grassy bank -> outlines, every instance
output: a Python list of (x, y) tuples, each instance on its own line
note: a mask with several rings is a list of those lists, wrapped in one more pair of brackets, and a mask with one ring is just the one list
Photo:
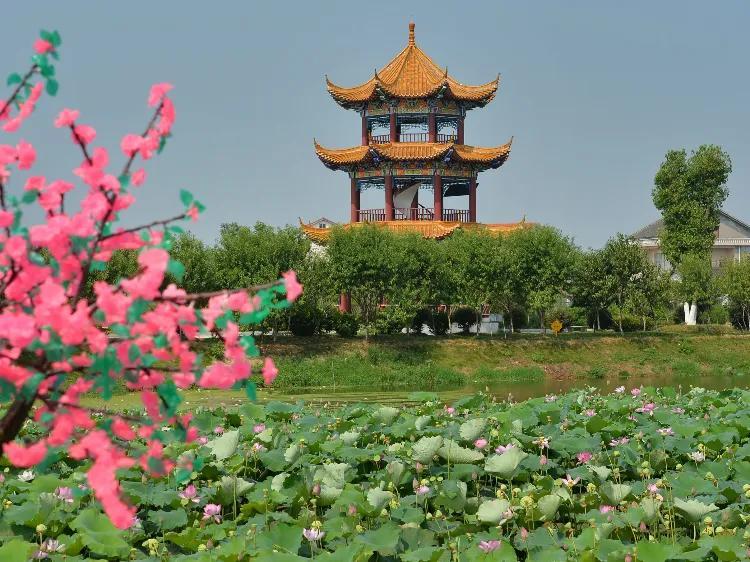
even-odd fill
[(274, 386), (282, 391), (315, 387), (357, 387), (377, 389), (409, 388), (431, 390), (460, 386), (469, 381), (483, 383), (499, 381), (538, 380), (546, 378), (567, 379), (628, 378), (632, 376), (659, 377), (694, 377), (750, 374), (750, 336), (739, 334), (652, 333), (625, 335), (567, 334), (562, 336), (502, 338), (453, 336), (442, 338), (401, 336), (350, 340), (338, 338), (281, 338), (263, 345), (263, 352), (276, 358), (281, 372)]

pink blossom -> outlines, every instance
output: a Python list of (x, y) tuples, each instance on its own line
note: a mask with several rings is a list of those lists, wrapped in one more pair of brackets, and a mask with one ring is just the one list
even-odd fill
[(683, 414), (685, 413), (685, 409), (680, 407), (675, 407), (672, 409), (672, 413), (679, 414)]
[(510, 449), (514, 448), (516, 446), (512, 443), (508, 443), (507, 445), (503, 446), (504, 445), (499, 445), (494, 451), (498, 454), (502, 454), (509, 450)]
[(571, 488), (577, 484), (580, 480), (580, 478), (577, 478), (573, 479), (568, 473), (564, 482), (569, 488)]
[(73, 125), (78, 118), (81, 113), (77, 110), (65, 108), (58, 115), (54, 122), (54, 126), (58, 128), (67, 127)]
[(596, 415), (596, 411), (593, 409), (588, 409), (583, 411), (584, 415), (588, 417), (592, 417)]
[(548, 464), (548, 457), (545, 455), (540, 455), (540, 457), (539, 462), (541, 466), (544, 466)]
[(208, 503), (204, 508), (203, 513), (203, 520), (209, 520), (213, 519), (216, 523), (220, 523), (222, 518), (220, 514), (221, 512), (221, 506), (217, 504), (212, 504)]
[(474, 443), (475, 447), (478, 449), (483, 449), (487, 446), (488, 442), (487, 440), (483, 438), (478, 438)]
[(616, 388), (615, 388), (614, 392), (619, 394), (623, 394), (625, 392), (625, 388), (624, 386), (620, 386)]
[(667, 427), (665, 428), (661, 428), (657, 429), (657, 432), (662, 436), (673, 436), (674, 432), (672, 428), (671, 427)]
[(191, 218), (191, 220), (195, 222), (198, 220), (199, 216), (199, 211), (197, 206), (193, 205), (191, 205), (186, 212), (186, 215)]
[(266, 386), (270, 386), (276, 378), (278, 374), (278, 370), (275, 365), (273, 361), (270, 357), (266, 357), (262, 370), (263, 379)]
[(140, 150), (143, 143), (143, 139), (141, 136), (133, 134), (128, 134), (123, 137), (120, 144), (120, 147), (125, 156), (130, 157), (134, 154)]
[(34, 43), (33, 47), (35, 52), (42, 55), (54, 50), (54, 46), (50, 42), (43, 39), (37, 39)]
[(600, 513), (605, 514), (609, 513), (615, 510), (614, 506), (608, 505), (601, 505), (599, 509)]
[(582, 452), (577, 455), (577, 459), (579, 464), (585, 464), (589, 462), (592, 458), (593, 456), (591, 452), (585, 451), (583, 452)]
[(428, 486), (424, 485), (419, 485), (421, 486), (417, 487), (415, 491), (416, 495), (425, 495), (429, 493), (430, 492), (430, 488)]
[(10, 463), (17, 467), (26, 468), (36, 465), (44, 459), (47, 453), (47, 444), (45, 440), (41, 440), (36, 443), (27, 446), (13, 442), (9, 442), (3, 445), (3, 451)]
[(154, 107), (160, 103), (168, 91), (169, 92), (174, 87), (168, 83), (157, 83), (152, 86), (150, 90), (147, 103), (149, 107)]
[(261, 444), (256, 442), (252, 445), (251, 450), (253, 453), (258, 454), (263, 452), (267, 450), (266, 447)]
[(636, 409), (635, 411), (639, 413), (645, 413), (643, 414), (653, 415), (653, 413), (656, 408), (656, 404), (652, 402), (650, 403), (645, 404), (641, 407)]
[(453, 416), (455, 412), (455, 408), (453, 407), (445, 407), (445, 412), (449, 415)]
[(520, 535), (522, 540), (525, 541), (527, 540), (529, 534), (527, 529), (525, 527), (521, 527), (520, 531)]
[(224, 429), (222, 426), (216, 426), (213, 431), (214, 431), (214, 433), (219, 435), (223, 434), (225, 430)]
[(545, 396), (545, 401), (549, 403), (554, 402), (557, 398), (557, 396), (553, 394), (550, 394)]
[(90, 144), (94, 140), (96, 136), (96, 132), (94, 128), (88, 125), (76, 125), (73, 130), (74, 132), (74, 141), (76, 142), (80, 141), (82, 144), (86, 145)]
[(631, 395), (634, 397), (636, 397), (640, 395), (642, 391), (641, 390), (640, 388), (634, 388), (632, 389), (631, 390)]
[(480, 541), (478, 548), (487, 554), (488, 553), (493, 552), (502, 546), (501, 541), (495, 540), (490, 540), (488, 541)]
[(10, 227), (13, 223), (15, 219), (15, 214), (9, 211), (0, 210), (0, 228), (5, 228)]
[(23, 170), (30, 169), (36, 160), (36, 152), (33, 146), (29, 143), (23, 140), (22, 140), (17, 144), (16, 148), (18, 160), (18, 169)]
[(286, 292), (286, 297), (289, 302), (295, 301), (302, 293), (303, 286), (297, 281), (296, 274), (294, 271), (289, 271), (282, 274), (284, 280), (284, 284)]
[(265, 424), (261, 423), (259, 424), (254, 425), (253, 430), (254, 433), (257, 434), (262, 432), (265, 431), (266, 427)]
[(146, 174), (145, 169), (141, 168), (132, 173), (131, 178), (131, 182), (133, 186), (137, 187), (143, 184), (146, 178)]

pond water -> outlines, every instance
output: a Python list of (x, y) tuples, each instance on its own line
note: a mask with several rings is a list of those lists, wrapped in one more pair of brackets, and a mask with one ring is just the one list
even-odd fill
[[(666, 375), (631, 375), (627, 377), (577, 378), (562, 379), (546, 378), (539, 380), (509, 381), (500, 381), (496, 383), (468, 384), (464, 387), (446, 390), (433, 391), (444, 400), (451, 401), (483, 390), (501, 400), (511, 399), (517, 401), (554, 394), (561, 394), (572, 390), (593, 387), (604, 393), (612, 392), (617, 386), (624, 386), (628, 391), (635, 387), (645, 386), (664, 387), (669, 386), (687, 391), (694, 386), (715, 390), (750, 387), (750, 377), (741, 375), (709, 375), (693, 377)], [(259, 399), (287, 400), (303, 400), (307, 402), (353, 402), (410, 403), (409, 395), (416, 391), (421, 391), (426, 389), (380, 390), (369, 390), (326, 387), (298, 393), (261, 393)]]

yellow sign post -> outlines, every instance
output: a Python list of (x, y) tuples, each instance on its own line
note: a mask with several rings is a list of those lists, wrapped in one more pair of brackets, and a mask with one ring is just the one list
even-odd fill
[(555, 334), (556, 335), (562, 330), (563, 326), (562, 322), (559, 320), (554, 320), (551, 324), (551, 328)]

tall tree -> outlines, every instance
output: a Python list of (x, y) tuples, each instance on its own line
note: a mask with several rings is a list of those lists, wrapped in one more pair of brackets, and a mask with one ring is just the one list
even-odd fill
[(697, 322), (698, 305), (707, 303), (716, 297), (716, 286), (710, 261), (699, 255), (692, 254), (684, 257), (677, 269), (679, 279), (675, 286), (677, 294), (684, 302), (685, 323), (694, 326)]
[(720, 288), (722, 292), (728, 299), (730, 307), (741, 311), (741, 320), (740, 324), (750, 331), (750, 258), (746, 257), (738, 261), (733, 260), (725, 262), (722, 266), (721, 272), (718, 282)]
[(611, 276), (606, 268), (605, 257), (603, 250), (594, 250), (580, 253), (577, 257), (573, 270), (571, 292), (574, 305), (585, 308), (594, 318), (593, 322), (596, 329), (601, 329), (601, 312), (607, 309), (613, 302), (614, 289)]
[(339, 292), (349, 292), (353, 302), (359, 310), (365, 329), (365, 336), (369, 338), (369, 331), (382, 298), (392, 289), (393, 280), (396, 274), (393, 255), (394, 243), (393, 234), (375, 226), (369, 226), (353, 229), (334, 228), (328, 246), (328, 253), (331, 263), (331, 278), (333, 287)]
[(528, 229), (520, 230), (510, 234), (505, 242), (509, 245), (511, 274), (518, 284), (519, 294), (530, 309), (538, 313), (542, 330), (546, 332), (545, 313), (560, 299), (568, 295), (575, 258), (576, 248), (572, 241), (554, 228), (546, 226), (535, 226)]
[[(664, 228), (660, 236), (660, 246), (665, 256), (672, 265), (673, 271), (677, 271), (685, 258), (691, 256), (708, 261), (720, 218), (719, 211), (728, 194), (726, 183), (732, 168), (730, 156), (717, 145), (702, 145), (688, 157), (685, 150), (673, 150), (668, 152), (655, 177), (655, 186), (653, 190), (653, 200), (656, 208), (662, 212)], [(688, 324), (694, 323), (697, 312), (697, 301), (685, 301), (685, 319)]]

